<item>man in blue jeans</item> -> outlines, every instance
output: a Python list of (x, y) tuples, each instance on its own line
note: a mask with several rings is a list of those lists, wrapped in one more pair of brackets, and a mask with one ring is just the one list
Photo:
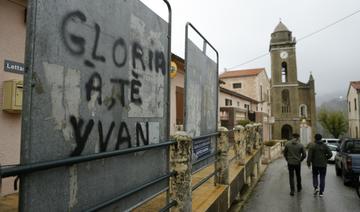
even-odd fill
[[(307, 164), (310, 169), (311, 164), (312, 166), (313, 183), (314, 191), (314, 196), (316, 196), (319, 192), (319, 196), (322, 197), (324, 192), (325, 186), (325, 181), (327, 162), (329, 158), (331, 158), (332, 154), (331, 150), (329, 148), (326, 144), (321, 141), (322, 137), (320, 134), (316, 134), (315, 137), (315, 142), (310, 145), (309, 146), (308, 156), (307, 160)], [(320, 191), (318, 187), (319, 186), (319, 182), (318, 178), (320, 175)]]

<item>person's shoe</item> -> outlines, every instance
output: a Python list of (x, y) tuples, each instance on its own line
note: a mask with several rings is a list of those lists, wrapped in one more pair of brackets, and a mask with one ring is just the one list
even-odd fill
[(320, 192), (319, 195), (321, 197), (325, 196), (324, 195), (323, 192)]
[(290, 196), (294, 196), (294, 192), (292, 190), (290, 193)]
[(302, 188), (303, 187), (298, 187), (297, 191), (300, 192), (301, 192)]
[(315, 188), (314, 191), (314, 196), (315, 196), (319, 193), (319, 189), (317, 188)]

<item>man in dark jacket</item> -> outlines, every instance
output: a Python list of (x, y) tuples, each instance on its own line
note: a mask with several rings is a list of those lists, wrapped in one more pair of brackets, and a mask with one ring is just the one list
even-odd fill
[[(318, 193), (321, 198), (323, 195), (324, 190), (325, 186), (325, 180), (327, 164), (328, 159), (332, 157), (332, 153), (328, 146), (321, 141), (322, 137), (320, 134), (316, 134), (315, 137), (315, 143), (311, 144), (309, 147), (307, 162), (307, 166), (308, 165), (310, 169), (311, 164), (312, 165), (313, 185), (314, 189), (314, 193), (315, 197)], [(318, 177), (320, 174), (320, 194), (319, 192), (318, 185)]]
[(294, 170), (296, 174), (297, 184), (297, 190), (299, 193), (302, 189), (301, 178), (301, 163), (306, 157), (306, 152), (304, 147), (299, 141), (299, 135), (297, 134), (293, 134), (293, 139), (288, 142), (285, 146), (284, 152), (283, 153), (286, 160), (288, 164), (289, 177), (290, 189), (290, 195), (293, 196), (294, 194), (295, 187), (294, 182)]

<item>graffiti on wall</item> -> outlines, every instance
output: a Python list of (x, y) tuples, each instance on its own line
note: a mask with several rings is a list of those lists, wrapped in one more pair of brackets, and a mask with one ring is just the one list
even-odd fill
[[(87, 16), (79, 9), (66, 14), (61, 21), (60, 34), (65, 48), (70, 55), (80, 60), (85, 68), (87, 78), (81, 79), (79, 84), (81, 101), (85, 101), (94, 108), (100, 108), (101, 113), (117, 111), (121, 113), (127, 112), (127, 116), (131, 118), (162, 118), (164, 101), (164, 77), (166, 76), (167, 64), (164, 50), (155, 45), (156, 39), (150, 39), (150, 45), (143, 45), (140, 39), (132, 41), (120, 36), (111, 36), (111, 48), (108, 48), (109, 35), (102, 30), (102, 26), (95, 21), (89, 21)], [(69, 156), (78, 156), (82, 154), (89, 140), (90, 134), (97, 131), (98, 141), (98, 152), (102, 152), (135, 147), (159, 142), (159, 122), (145, 121), (130, 122), (126, 120), (102, 120), (101, 114), (86, 117), (82, 117), (77, 113), (66, 116), (67, 123), (72, 129), (72, 137), (76, 144)], [(139, 25), (136, 17), (131, 17), (135, 25)], [(107, 36), (106, 41), (102, 41), (102, 36)], [(87, 30), (80, 30), (85, 26)], [(118, 69), (120, 74), (115, 74)]]

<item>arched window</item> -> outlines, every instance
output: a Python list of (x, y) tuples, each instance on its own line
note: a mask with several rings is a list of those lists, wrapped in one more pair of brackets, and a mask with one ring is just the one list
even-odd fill
[(290, 111), (290, 106), (289, 108), (290, 104), (289, 91), (288, 89), (284, 89), (282, 92), (281, 97), (282, 95), (282, 113), (289, 113)]
[(307, 105), (303, 104), (301, 104), (299, 108), (299, 116), (301, 117), (305, 117), (306, 119), (307, 115)]
[(287, 64), (286, 62), (282, 62), (281, 67), (281, 76), (282, 74), (281, 78), (283, 84), (284, 83), (288, 82), (288, 77)]
[(354, 134), (356, 134), (356, 138), (359, 138), (359, 134), (358, 130), (359, 132), (357, 125), (355, 128), (356, 133)]
[(355, 97), (354, 99), (354, 111), (358, 110), (357, 109), (357, 102)]
[(348, 104), (349, 102), (348, 106), (349, 104), (348, 108), (349, 106), (349, 112), (351, 112), (351, 102), (349, 100)]

